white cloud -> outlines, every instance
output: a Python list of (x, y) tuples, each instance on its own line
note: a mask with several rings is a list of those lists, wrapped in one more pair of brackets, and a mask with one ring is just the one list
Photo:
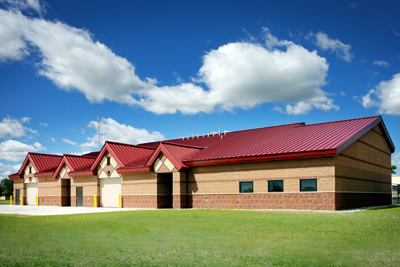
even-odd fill
[(24, 160), (28, 152), (33, 152), (45, 150), (47, 149), (40, 144), (41, 143), (36, 142), (32, 145), (27, 144), (14, 140), (7, 140), (0, 143), (0, 160), (3, 160), (19, 162)]
[(365, 108), (376, 106), (379, 108), (379, 113), (394, 115), (400, 115), (400, 73), (394, 75), (392, 79), (388, 81), (383, 81), (378, 84), (375, 89), (371, 89), (364, 97), (363, 95), (361, 102)]
[(0, 138), (19, 138), (24, 136), (29, 132), (37, 135), (37, 131), (31, 129), (24, 126), (23, 127), (23, 123), (29, 123), (30, 119), (29, 117), (25, 117), (19, 120), (17, 119), (12, 119), (9, 117), (5, 118), (4, 117), (1, 123), (0, 121)]
[(48, 127), (48, 124), (46, 123), (39, 123), (40, 126), (43, 126)]
[(330, 50), (331, 52), (335, 52), (337, 57), (346, 61), (347, 62), (351, 62), (351, 61), (354, 56), (350, 51), (351, 47), (350, 45), (342, 43), (342, 42), (337, 39), (335, 40), (328, 37), (328, 35), (322, 32), (317, 32), (319, 33), (315, 34), (311, 32), (308, 36), (309, 37), (315, 37), (315, 41), (316, 45), (320, 47), (323, 51)]
[[(123, 143), (134, 144), (157, 141), (166, 139), (161, 133), (156, 131), (150, 132), (144, 129), (138, 129), (133, 127), (129, 125), (121, 124), (111, 118), (103, 118), (101, 126), (101, 139), (102, 143), (100, 147), (104, 144), (105, 141), (114, 141)], [(87, 137), (87, 142), (81, 144), (77, 144), (77, 143), (65, 138), (62, 138), (63, 142), (73, 145), (82, 149), (81, 153), (77, 152), (72, 154), (81, 154), (88, 153), (95, 150), (99, 149), (98, 138), (97, 134), (91, 137)], [(97, 130), (97, 121), (91, 121), (87, 126), (90, 128)]]
[(378, 66), (385, 67), (390, 66), (390, 64), (388, 62), (380, 60), (376, 60), (372, 62), (374, 63), (373, 64)]
[[(148, 78), (142, 80), (136, 75), (134, 66), (126, 59), (118, 56), (102, 43), (94, 40), (89, 31), (75, 28), (60, 22), (53, 22), (42, 19), (28, 17), (15, 10), (0, 10), (0, 24), (4, 29), (0, 30), (0, 49), (3, 41), (5, 46), (0, 55), (0, 61), (19, 60), (37, 50), (40, 56), (39, 73), (52, 81), (60, 88), (67, 91), (76, 90), (84, 94), (91, 103), (100, 103), (105, 100), (140, 106), (149, 111), (158, 114), (180, 112), (184, 114), (194, 114), (200, 112), (210, 113), (217, 109), (231, 111), (235, 109), (249, 109), (262, 104), (271, 102), (286, 105), (286, 114), (303, 114), (315, 108), (324, 110), (339, 109), (321, 88), (325, 84), (328, 68), (325, 58), (319, 57), (315, 51), (311, 52), (301, 46), (285, 40), (278, 40), (266, 27), (264, 30), (265, 44), (241, 42), (229, 43), (207, 53), (203, 58), (203, 64), (200, 69), (196, 80), (188, 83), (183, 82), (175, 86), (157, 86), (157, 80)], [(327, 38), (336, 44), (335, 51), (342, 51), (349, 46)], [(15, 44), (8, 47), (10, 42)]]
[(55, 138), (51, 138), (52, 143), (53, 142), (56, 142), (56, 139)]
[(75, 146), (77, 145), (77, 143), (65, 138), (62, 138), (62, 141), (65, 143)]
[(0, 164), (0, 179), (8, 178), (9, 175), (14, 173), (18, 172), (21, 166), (21, 164), (14, 165), (4, 164), (1, 161)]
[(41, 5), (39, 0), (0, 0), (0, 3), (5, 3), (8, 8), (15, 11), (27, 11), (29, 12), (33, 10), (37, 12), (41, 16), (45, 11), (44, 7)]
[[(165, 139), (164, 137), (160, 132), (156, 131), (150, 132), (144, 129), (138, 129), (133, 127), (129, 125), (121, 124), (111, 118), (103, 118), (101, 126), (102, 136), (102, 141), (113, 141), (131, 144), (135, 144), (156, 141)], [(92, 137), (93, 138), (88, 137), (88, 142), (81, 145), (83, 149), (98, 147), (98, 136), (96, 135)], [(88, 125), (89, 128), (97, 129), (97, 121), (91, 121)]]

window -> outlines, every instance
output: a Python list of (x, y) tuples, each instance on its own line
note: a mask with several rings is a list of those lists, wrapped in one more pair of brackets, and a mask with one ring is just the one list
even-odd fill
[(283, 180), (276, 180), (274, 181), (268, 181), (268, 192), (283, 192)]
[(29, 167), (29, 174), (32, 173), (32, 167)]
[(300, 182), (300, 191), (317, 191), (317, 179), (301, 179)]
[(107, 166), (110, 166), (110, 157), (107, 157)]
[(240, 182), (240, 193), (252, 193), (253, 191), (253, 183), (252, 181), (250, 182)]

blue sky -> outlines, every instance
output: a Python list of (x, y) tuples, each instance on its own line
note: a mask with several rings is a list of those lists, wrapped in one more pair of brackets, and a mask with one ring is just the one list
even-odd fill
[[(98, 114), (102, 116), (102, 140), (136, 143), (189, 136), (221, 130), (231, 131), (299, 122), (314, 123), (378, 115), (382, 116), (395, 145), (399, 146), (400, 84), (400, 2), (396, 1), (114, 1), (76, 1), (0, 0), (0, 143), (0, 177), (3, 178), (18, 170), (27, 152), (78, 154), (98, 150), (96, 122)], [(400, 152), (392, 155), (392, 163), (400, 165)]]

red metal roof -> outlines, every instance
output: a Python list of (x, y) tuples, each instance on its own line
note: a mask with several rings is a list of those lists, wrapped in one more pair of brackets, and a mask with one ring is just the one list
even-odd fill
[(107, 150), (116, 161), (119, 166), (123, 168), (128, 166), (135, 165), (135, 161), (142, 160), (146, 157), (150, 157), (154, 150), (150, 148), (134, 145), (120, 143), (108, 141), (107, 140), (96, 160), (92, 165), (91, 170), (95, 170), (98, 165), (106, 152)]
[[(54, 178), (57, 178), (58, 175), (61, 171), (65, 163), (67, 165), (70, 171), (70, 172), (74, 172), (80, 170), (84, 168), (90, 169), (90, 168), (96, 159), (96, 158), (89, 155), (90, 156), (84, 156), (72, 155), (64, 154), (62, 161), (61, 161), (53, 175)], [(93, 153), (97, 153), (98, 155), (98, 152), (91, 152)]]
[(177, 170), (181, 170), (182, 168), (186, 168), (189, 166), (187, 166), (183, 163), (181, 159), (198, 151), (201, 148), (196, 148), (187, 146), (171, 144), (170, 143), (160, 142), (159, 145), (155, 151), (149, 159), (146, 165), (151, 166), (161, 152), (170, 160)]
[[(21, 178), (22, 178), (24, 170), (29, 162), (31, 162), (36, 172), (36, 174), (34, 175), (46, 172), (54, 172), (58, 166), (58, 165), (62, 159), (62, 156), (57, 155), (45, 154), (39, 153), (29, 152), (22, 165), (17, 175)], [(12, 175), (12, 179), (19, 178), (15, 175)]]
[[(171, 161), (178, 170), (192, 166), (275, 160), (333, 156), (337, 155), (378, 124), (393, 154), (395, 148), (381, 117), (370, 117), (330, 122), (307, 125), (300, 123), (209, 135), (132, 145), (107, 141), (100, 152), (95, 152), (80, 156), (65, 155), (64, 157), (70, 169), (85, 175), (92, 175), (106, 152), (110, 153), (119, 165), (118, 173), (147, 172), (152, 171), (152, 165), (160, 152), (164, 153)], [(53, 168), (59, 167), (61, 156), (33, 153), (29, 153), (18, 175), (22, 173), (28, 161), (31, 160), (36, 170), (43, 173), (51, 172)], [(9, 178), (17, 176), (13, 174)]]
[[(307, 125), (303, 124), (269, 127), (221, 134), (219, 142), (215, 142), (211, 144), (204, 149), (183, 159), (184, 162), (188, 162), (219, 159), (236, 158), (283, 154), (293, 153), (327, 151), (334, 150), (337, 155), (364, 134), (378, 124), (383, 123), (380, 116), (372, 117)], [(197, 138), (193, 138), (191, 143), (195, 145)]]

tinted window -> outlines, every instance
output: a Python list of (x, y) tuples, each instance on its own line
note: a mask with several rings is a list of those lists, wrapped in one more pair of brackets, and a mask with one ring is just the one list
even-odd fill
[(249, 193), (253, 192), (253, 182), (240, 182), (240, 193)]
[(271, 192), (283, 192), (283, 180), (278, 180), (274, 181), (268, 181), (268, 191)]
[(317, 179), (302, 179), (304, 180), (300, 180), (300, 191), (317, 191)]

